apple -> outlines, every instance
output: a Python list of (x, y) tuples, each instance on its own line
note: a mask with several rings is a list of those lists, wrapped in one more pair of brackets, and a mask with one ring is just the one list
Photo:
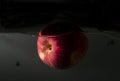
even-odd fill
[(60, 20), (62, 21), (56, 21), (49, 24), (42, 30), (39, 33), (38, 39), (37, 42), (37, 46), (38, 54), (41, 60), (46, 64), (51, 67), (61, 69), (66, 69), (72, 67), (80, 62), (80, 61), (83, 57), (84, 56), (85, 56), (87, 50), (88, 44), (87, 38), (82, 30), (75, 24), (69, 21), (64, 21)]

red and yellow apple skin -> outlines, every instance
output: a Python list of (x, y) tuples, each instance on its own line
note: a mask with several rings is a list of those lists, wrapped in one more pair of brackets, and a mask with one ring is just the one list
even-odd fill
[[(59, 34), (61, 33), (58, 34), (57, 32), (57, 34), (53, 32), (54, 33), (48, 33), (50, 32), (49, 27), (48, 28), (40, 32), (39, 33), (39, 38), (38, 36), (37, 44), (38, 54), (40, 58), (43, 62), (51, 67), (61, 69), (66, 69), (72, 67), (77, 64), (78, 64), (85, 54), (87, 50), (88, 42), (87, 44), (87, 39), (83, 32), (79, 31), (80, 30), (74, 31), (74, 30), (61, 34), (63, 33)], [(51, 28), (53, 29), (52, 26)], [(57, 29), (56, 31), (58, 32)], [(44, 32), (46, 31), (47, 33)], [(59, 30), (60, 32), (60, 29)]]

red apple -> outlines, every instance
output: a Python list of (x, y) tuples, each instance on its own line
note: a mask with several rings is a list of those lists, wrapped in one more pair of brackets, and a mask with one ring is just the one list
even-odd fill
[(72, 67), (74, 65), (78, 64), (82, 58), (85, 54), (87, 50), (87, 47), (88, 45), (86, 36), (84, 34), (78, 26), (70, 22), (66, 21), (58, 21), (51, 23), (46, 26), (40, 33), (39, 31), (38, 41), (37, 39), (37, 44), (38, 54), (41, 60), (46, 64), (54, 68), (65, 69)]

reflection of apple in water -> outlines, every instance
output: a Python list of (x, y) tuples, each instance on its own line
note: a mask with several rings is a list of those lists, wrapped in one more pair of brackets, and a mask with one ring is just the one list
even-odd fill
[(40, 32), (39, 31), (39, 36), (37, 41), (37, 45), (38, 51), (39, 56), (44, 63), (54, 68), (65, 69), (69, 68), (76, 64), (78, 64), (80, 60), (85, 54), (87, 50), (87, 39), (83, 32), (81, 32), (80, 28), (76, 25), (71, 23), (71, 22), (62, 21), (58, 22), (57, 21), (55, 22), (50, 24)]

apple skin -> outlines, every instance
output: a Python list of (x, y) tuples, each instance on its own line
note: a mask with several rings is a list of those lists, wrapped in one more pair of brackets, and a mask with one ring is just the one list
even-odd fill
[[(62, 22), (64, 23), (62, 27), (59, 24), (59, 28), (58, 26), (54, 25), (54, 23), (50, 24), (44, 29), (40, 32), (39, 31), (38, 41), (37, 39), (37, 44), (38, 54), (41, 60), (46, 64), (51, 67), (61, 69), (66, 69), (72, 67), (80, 62), (80, 61), (83, 57), (84, 56), (85, 56), (88, 46), (88, 42), (86, 37), (84, 33), (80, 30), (78, 30), (78, 27), (74, 25), (75, 26), (71, 29), (68, 29), (68, 30), (63, 27), (67, 26), (64, 24), (67, 22)], [(69, 26), (71, 26), (70, 24)]]

